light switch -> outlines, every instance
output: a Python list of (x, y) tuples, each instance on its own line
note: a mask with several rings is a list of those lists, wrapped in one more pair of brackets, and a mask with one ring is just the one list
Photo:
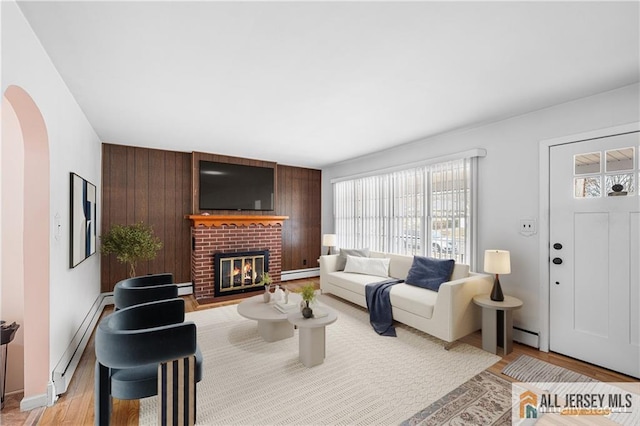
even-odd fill
[(62, 231), (61, 218), (59, 214), (60, 213), (56, 213), (54, 217), (54, 237), (56, 241), (59, 241), (62, 235)]

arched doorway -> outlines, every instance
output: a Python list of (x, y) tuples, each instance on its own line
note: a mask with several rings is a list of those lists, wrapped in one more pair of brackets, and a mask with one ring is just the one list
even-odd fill
[[(50, 380), (49, 308), (50, 244), (50, 202), (49, 147), (47, 131), (42, 114), (30, 95), (22, 88), (12, 85), (7, 88), (2, 98), (2, 119), (1, 190), (2, 214), (0, 227), (2, 238), (0, 269), (3, 319), (20, 322), (22, 326), (14, 343), (22, 345), (22, 353), (12, 358), (11, 351), (8, 360), (13, 369), (23, 370), (24, 398), (21, 405), (24, 410), (48, 404), (47, 387)], [(14, 318), (5, 317), (7, 313)], [(20, 378), (12, 377), (14, 381)]]

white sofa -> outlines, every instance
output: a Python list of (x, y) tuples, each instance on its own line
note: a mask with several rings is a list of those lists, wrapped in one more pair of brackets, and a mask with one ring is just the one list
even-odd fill
[[(492, 289), (492, 276), (468, 271), (470, 266), (456, 263), (450, 281), (443, 283), (438, 292), (403, 283), (394, 285), (390, 291), (390, 301), (394, 320), (403, 323), (450, 343), (481, 328), (481, 310), (471, 301), (476, 294), (488, 294)], [(320, 284), (322, 293), (329, 293), (366, 308), (365, 284), (383, 281), (384, 277), (339, 271), (337, 269), (339, 255), (322, 255), (320, 259)], [(413, 261), (413, 256), (375, 252), (371, 252), (370, 257), (390, 258), (389, 277), (405, 280)]]

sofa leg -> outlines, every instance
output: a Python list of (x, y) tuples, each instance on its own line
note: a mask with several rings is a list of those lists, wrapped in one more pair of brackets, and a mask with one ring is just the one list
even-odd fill
[(452, 341), (454, 342), (446, 342), (444, 346), (444, 349), (448, 351), (449, 350), (458, 342), (456, 341)]

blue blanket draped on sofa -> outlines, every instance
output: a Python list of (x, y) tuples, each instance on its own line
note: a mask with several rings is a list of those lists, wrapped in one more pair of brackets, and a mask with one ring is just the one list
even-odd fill
[(367, 306), (370, 314), (370, 324), (379, 335), (396, 337), (395, 327), (393, 325), (392, 310), (389, 293), (393, 285), (404, 282), (399, 279), (389, 279), (380, 282), (372, 283), (366, 285), (365, 290)]

